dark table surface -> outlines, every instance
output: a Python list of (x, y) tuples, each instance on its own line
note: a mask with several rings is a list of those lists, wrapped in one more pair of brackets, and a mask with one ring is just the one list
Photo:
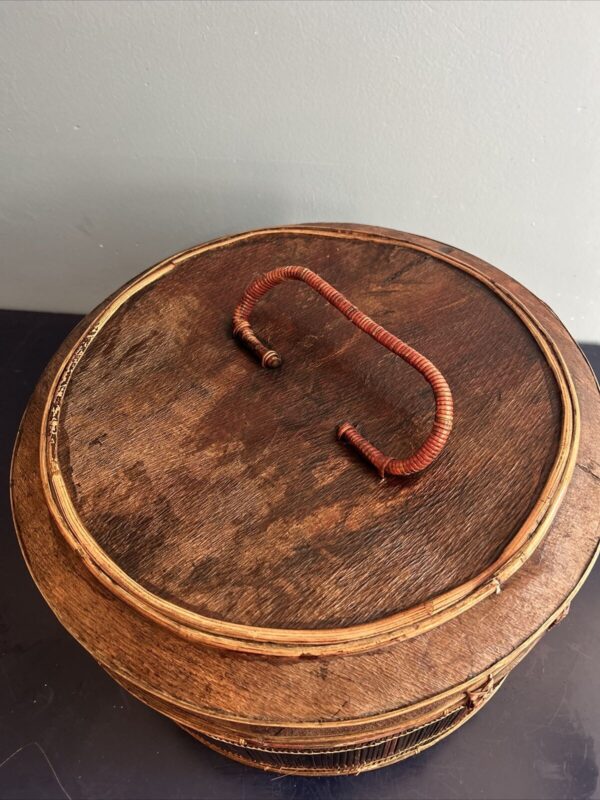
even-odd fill
[[(79, 317), (31, 312), (0, 311), (0, 476), (2, 484), (0, 516), (0, 799), (100, 798), (134, 799), (179, 798), (262, 800), (346, 798), (352, 800), (417, 798), (432, 799), (599, 798), (597, 741), (600, 748), (600, 567), (593, 571), (564, 622), (552, 630), (513, 673), (490, 703), (463, 727), (436, 746), (407, 761), (355, 777), (321, 778), (280, 777), (242, 766), (204, 748), (170, 722), (126, 694), (62, 628), (37, 591), (22, 560), (12, 526), (7, 488), (12, 445), (23, 409), (44, 366)], [(600, 366), (600, 346), (583, 346), (598, 373)]]

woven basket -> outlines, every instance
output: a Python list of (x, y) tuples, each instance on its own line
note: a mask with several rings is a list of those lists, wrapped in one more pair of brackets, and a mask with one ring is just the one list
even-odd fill
[(507, 275), (466, 253), (421, 237), (366, 226), (306, 225), (255, 231), (204, 244), (163, 261), (120, 289), (79, 324), (47, 367), (24, 416), (13, 459), (12, 492), (16, 529), (32, 576), (59, 620), (123, 687), (215, 751), (257, 768), (300, 775), (356, 773), (405, 759), (449, 735), (491, 698), (512, 669), (551, 626), (564, 617), (598, 552), (600, 407), (598, 386), (585, 359), (557, 318), (545, 305)]

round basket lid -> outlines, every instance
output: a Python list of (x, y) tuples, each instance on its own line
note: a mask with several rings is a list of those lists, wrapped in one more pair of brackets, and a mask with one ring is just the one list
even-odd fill
[[(89, 324), (62, 364), (48, 399), (40, 440), (43, 485), (54, 521), (97, 578), (144, 613), (193, 635), (260, 646), (347, 648), (417, 633), (456, 615), (495, 590), (517, 570), (543, 538), (568, 483), (579, 441), (577, 399), (561, 356), (530, 313), (474, 259), (432, 241), (396, 233), (339, 226), (305, 226), (252, 232), (197, 247), (159, 264), (123, 288), (89, 317)], [(289, 282), (276, 288), (257, 304), (251, 320), (257, 333), (284, 356), (282, 369), (266, 370), (231, 335), (232, 314), (249, 283), (265, 271), (291, 264), (308, 267), (346, 295), (358, 308), (427, 357), (445, 376), (454, 400), (454, 427), (445, 447), (430, 467), (416, 475), (380, 478), (371, 465), (335, 436), (336, 425), (349, 419), (373, 443), (396, 458), (407, 458), (429, 436), (434, 416), (433, 394), (421, 374), (352, 325), (305, 285)]]

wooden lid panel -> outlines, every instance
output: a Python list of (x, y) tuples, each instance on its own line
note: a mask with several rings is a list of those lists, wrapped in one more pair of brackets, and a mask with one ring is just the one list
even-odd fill
[[(342, 238), (290, 230), (237, 239), (189, 257), (125, 302), (94, 338), (72, 374), (61, 412), (59, 463), (78, 515), (106, 554), (132, 578), (155, 595), (208, 617), (249, 625), (282, 628), (333, 628), (370, 622), (414, 606), (471, 579), (498, 557), (524, 522), (544, 487), (559, 448), (562, 416), (561, 398), (553, 373), (531, 333), (504, 300), (479, 281), (438, 257), (402, 245), (353, 235)], [(289, 263), (302, 264), (321, 274), (369, 315), (425, 354), (443, 371), (454, 393), (457, 420), (446, 450), (426, 472), (411, 478), (389, 478), (384, 482), (351, 451), (335, 441), (335, 425), (345, 419), (352, 421), (374, 442), (400, 457), (414, 450), (430, 430), (433, 407), (430, 389), (419, 375), (354, 328), (301, 285), (281, 285), (255, 310), (254, 327), (283, 354), (285, 364), (279, 372), (263, 371), (230, 335), (230, 316), (247, 283), (260, 272)]]

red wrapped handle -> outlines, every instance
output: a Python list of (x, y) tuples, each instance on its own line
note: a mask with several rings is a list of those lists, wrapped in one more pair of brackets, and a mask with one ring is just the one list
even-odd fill
[(263, 367), (276, 368), (282, 364), (281, 359), (277, 352), (266, 347), (255, 334), (249, 322), (250, 315), (257, 301), (273, 287), (286, 280), (301, 280), (321, 295), (356, 326), (417, 370), (431, 386), (435, 401), (435, 415), (432, 429), (428, 437), (415, 453), (405, 459), (395, 459), (384, 454), (357, 431), (355, 427), (347, 422), (338, 426), (338, 438), (344, 439), (378, 470), (381, 476), (390, 475), (409, 475), (422, 471), (438, 457), (444, 447), (452, 429), (453, 419), (453, 402), (450, 389), (443, 375), (429, 360), (405, 343), (376, 323), (352, 304), (349, 300), (321, 277), (307, 268), (299, 266), (285, 266), (270, 271), (255, 280), (248, 286), (233, 315), (233, 335), (258, 357)]

